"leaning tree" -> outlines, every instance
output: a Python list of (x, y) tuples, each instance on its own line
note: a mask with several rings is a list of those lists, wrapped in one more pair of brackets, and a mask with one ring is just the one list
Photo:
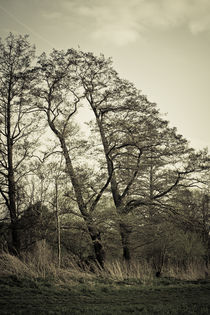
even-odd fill
[[(81, 60), (81, 56), (76, 50), (69, 50), (66, 52), (53, 50), (48, 58), (45, 53), (41, 55), (38, 61), (37, 70), (39, 74), (38, 79), (40, 83), (33, 93), (39, 100), (38, 107), (40, 111), (44, 113), (47, 122), (51, 130), (57, 139), (62, 151), (66, 166), (66, 171), (72, 184), (74, 195), (78, 208), (87, 228), (93, 247), (96, 260), (102, 267), (104, 262), (104, 252), (102, 244), (100, 231), (94, 221), (94, 211), (104, 192), (108, 186), (111, 179), (111, 173), (108, 177), (96, 190), (91, 188), (90, 181), (86, 177), (93, 178), (93, 172), (89, 173), (79, 167), (77, 161), (79, 158), (78, 154), (75, 159), (75, 131), (77, 135), (77, 128), (74, 122), (74, 118), (78, 111), (84, 97), (84, 93), (79, 75), (82, 65)], [(78, 147), (85, 146), (85, 142), (83, 140)], [(83, 184), (89, 182), (89, 187)]]
[(161, 210), (161, 203), (170, 197), (170, 193), (184, 181), (192, 183), (192, 174), (200, 173), (207, 168), (206, 162), (207, 157), (204, 153), (202, 165), (199, 156), (188, 145), (187, 141), (177, 133), (175, 128), (170, 128), (168, 122), (162, 118), (157, 108), (156, 104), (152, 103), (128, 81), (120, 79), (117, 73), (113, 70), (111, 59), (106, 60), (103, 56), (97, 57), (90, 53), (84, 53), (80, 52), (82, 65), (78, 74), (83, 88), (86, 101), (94, 113), (95, 119), (95, 137), (97, 134), (104, 153), (104, 161), (102, 159), (101, 170), (105, 162), (107, 169), (107, 179), (110, 179), (110, 187), (119, 222), (119, 229), (122, 241), (123, 256), (126, 260), (130, 260), (129, 238), (132, 228), (128, 223), (128, 215), (134, 210), (145, 211), (145, 206), (149, 211), (149, 215), (152, 216)]

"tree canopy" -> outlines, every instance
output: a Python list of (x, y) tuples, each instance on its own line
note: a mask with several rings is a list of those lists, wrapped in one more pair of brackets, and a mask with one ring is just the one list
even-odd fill
[[(76, 248), (83, 248), (84, 255), (91, 257), (103, 268), (106, 254), (113, 252), (112, 243), (121, 248), (122, 257), (128, 261), (135, 255), (141, 253), (136, 249), (146, 244), (145, 234), (149, 243), (161, 240), (156, 250), (162, 253), (162, 242), (159, 233), (165, 233), (168, 225), (181, 232), (185, 226), (188, 232), (200, 235), (206, 251), (205, 256), (207, 261), (209, 246), (209, 155), (206, 149), (196, 152), (184, 137), (177, 132), (161, 114), (156, 104), (151, 102), (130, 82), (121, 78), (114, 69), (111, 59), (72, 49), (65, 51), (53, 50), (48, 56), (45, 52), (35, 58), (35, 48), (30, 45), (27, 36), (16, 36), (11, 34), (4, 40), (0, 41), (0, 186), (2, 213), (9, 214), (11, 234), (11, 248), (17, 252), (28, 242), (27, 235), (32, 239), (36, 238), (33, 226), (31, 234), (23, 230), (27, 224), (29, 209), (43, 211), (45, 218), (51, 218), (50, 212), (56, 216), (57, 220), (49, 219), (50, 231), (59, 231), (56, 238), (59, 246), (73, 251), (72, 238)], [(85, 133), (78, 122), (82, 109), (87, 109), (91, 115), (86, 120)], [(46, 219), (43, 219), (44, 224), (40, 226), (40, 214), (33, 224), (48, 231)], [(157, 256), (150, 253), (151, 249), (146, 248), (145, 257), (149, 254)], [(75, 235), (80, 235), (80, 246)], [(47, 238), (46, 233), (40, 233), (41, 237)], [(167, 238), (173, 243), (171, 236)]]

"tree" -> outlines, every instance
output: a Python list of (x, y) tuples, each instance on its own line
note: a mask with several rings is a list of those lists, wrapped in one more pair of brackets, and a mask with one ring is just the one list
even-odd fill
[[(170, 128), (168, 122), (162, 118), (155, 104), (148, 101), (148, 99), (129, 82), (121, 79), (113, 68), (110, 59), (106, 60), (104, 56), (96, 57), (92, 54), (73, 50), (69, 50), (65, 53), (54, 50), (49, 59), (43, 54), (40, 59), (42, 77), (45, 83), (46, 89), (42, 89), (36, 94), (45, 101), (40, 109), (46, 112), (49, 126), (59, 140), (66, 162), (67, 171), (71, 180), (79, 209), (88, 226), (93, 226), (92, 214), (101, 198), (110, 184), (111, 193), (118, 216), (119, 229), (122, 241), (123, 255), (126, 260), (130, 260), (129, 238), (132, 228), (127, 222), (129, 214), (136, 209), (143, 211), (148, 208), (151, 216), (155, 212), (157, 216), (164, 203), (176, 187), (184, 182), (190, 182), (192, 178), (191, 174), (203, 169), (199, 164), (196, 154), (188, 145), (187, 141), (177, 133), (175, 128)], [(104, 153), (104, 159), (97, 149), (94, 154), (99, 156), (100, 173), (106, 164), (107, 172), (106, 181), (96, 193), (87, 179), (90, 174), (87, 170), (73, 166), (73, 134), (75, 130), (72, 120), (81, 104), (90, 107), (95, 117), (94, 136), (98, 139), (97, 143)], [(95, 247), (101, 248), (99, 233), (94, 226), (94, 230), (88, 228)]]
[(175, 193), (173, 194), (168, 202), (167, 206), (169, 213), (168, 221), (172, 222), (176, 228), (177, 227), (185, 233), (195, 233), (201, 240), (205, 250), (204, 257), (205, 263), (207, 268), (208, 268), (210, 252), (209, 253), (210, 245), (210, 241), (209, 234), (210, 230), (209, 219), (210, 218), (209, 211), (209, 196), (208, 187), (192, 187), (194, 188), (186, 187), (179, 187)]
[[(77, 112), (80, 103), (84, 96), (81, 90), (81, 82), (78, 76), (79, 69), (81, 69), (80, 56), (75, 50), (69, 50), (65, 53), (54, 50), (48, 59), (44, 53), (40, 56), (38, 64), (40, 85), (34, 92), (36, 96), (40, 99), (39, 109), (45, 113), (49, 127), (59, 141), (66, 164), (66, 171), (72, 184), (78, 208), (87, 227), (93, 246), (96, 259), (99, 264), (103, 267), (104, 256), (104, 252), (101, 240), (100, 232), (94, 222), (93, 217), (93, 213), (102, 195), (109, 183), (110, 179), (109, 177), (98, 192), (92, 191), (92, 194), (88, 193), (81, 180), (81, 176), (86, 173), (83, 169), (80, 175), (79, 168), (74, 165), (72, 156), (74, 151), (72, 147), (75, 147), (75, 131), (77, 134), (77, 129), (72, 120)], [(85, 144), (83, 140), (82, 145)]]
[(203, 166), (199, 167), (196, 155), (182, 136), (178, 135), (175, 128), (170, 128), (168, 122), (162, 119), (156, 105), (148, 101), (146, 97), (129, 82), (118, 77), (117, 73), (113, 70), (111, 60), (106, 60), (103, 56), (97, 57), (90, 53), (82, 53), (82, 66), (79, 74), (84, 90), (85, 97), (95, 116), (96, 124), (94, 132), (98, 132), (103, 149), (105, 158), (102, 162), (101, 169), (105, 162), (107, 166), (107, 178), (110, 178), (111, 191), (113, 199), (119, 218), (119, 228), (122, 241), (123, 255), (126, 260), (130, 260), (129, 238), (132, 228), (128, 223), (128, 216), (133, 210), (137, 209), (145, 211), (145, 207), (149, 208), (150, 214), (160, 208), (162, 203), (178, 185), (188, 178), (188, 182), (192, 179), (189, 175), (203, 169)]
[(19, 231), (20, 237), (19, 235), (21, 246), (21, 250), (31, 250), (37, 242), (43, 240), (47, 240), (52, 247), (56, 241), (56, 235), (55, 230), (56, 222), (54, 214), (51, 210), (50, 212), (47, 207), (39, 201), (39, 202), (30, 205), (24, 212), (20, 218), (18, 224)]
[(34, 75), (32, 69), (32, 62), (34, 58), (35, 49), (29, 43), (26, 36), (16, 36), (10, 33), (4, 43), (0, 38), (0, 193), (9, 212), (11, 223), (13, 249), (18, 253), (20, 249), (20, 242), (18, 232), (18, 220), (21, 209), (20, 199), (21, 193), (21, 181), (25, 175), (29, 172), (29, 163), (35, 143), (33, 136), (34, 127), (36, 129), (33, 113), (33, 102), (30, 91), (34, 83)]

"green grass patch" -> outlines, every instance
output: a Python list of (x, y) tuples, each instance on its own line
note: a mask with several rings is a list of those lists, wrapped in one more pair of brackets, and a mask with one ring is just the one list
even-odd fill
[(209, 299), (210, 293), (210, 282), (206, 280), (200, 281), (185, 281), (169, 279), (160, 279), (154, 280), (149, 286), (133, 280), (113, 281), (100, 277), (78, 282), (72, 285), (65, 284), (59, 285), (50, 280), (19, 278), (14, 275), (0, 278), (0, 313), (3, 314), (108, 314), (191, 314), (210, 314), (210, 303)]

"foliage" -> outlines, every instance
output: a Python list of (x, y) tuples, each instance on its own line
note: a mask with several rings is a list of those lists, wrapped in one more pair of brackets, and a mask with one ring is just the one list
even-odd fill
[[(114, 69), (111, 59), (73, 49), (62, 51), (53, 49), (49, 54), (43, 53), (37, 57), (26, 36), (16, 36), (11, 34), (5, 40), (0, 42), (0, 200), (2, 208), (1, 241), (2, 249), (7, 247), (20, 254), (22, 249), (27, 249), (40, 240), (49, 243), (58, 255), (59, 266), (64, 263), (70, 254), (80, 266), (94, 268), (95, 263), (104, 268), (110, 263), (123, 258), (129, 266), (134, 259), (151, 264), (155, 272), (165, 270), (171, 265), (186, 269), (190, 263), (203, 264), (208, 268), (209, 256), (209, 157), (207, 149), (196, 152), (184, 137), (178, 133), (160, 113), (156, 104), (149, 101), (147, 97), (130, 82), (121, 78)], [(91, 114), (83, 128), (78, 122), (83, 110)]]

